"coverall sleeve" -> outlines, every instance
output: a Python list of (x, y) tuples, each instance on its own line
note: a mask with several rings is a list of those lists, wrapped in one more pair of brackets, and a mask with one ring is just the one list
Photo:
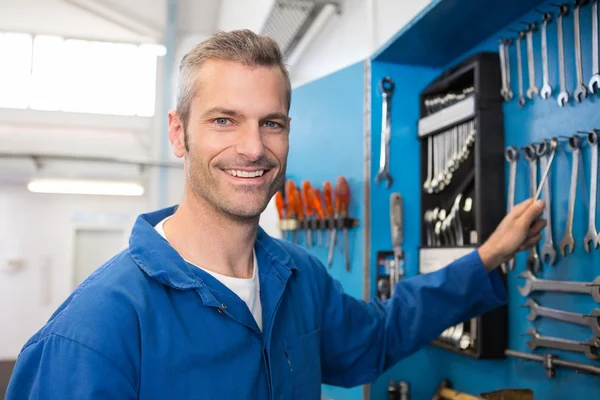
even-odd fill
[(25, 348), (20, 355), (15, 366), (6, 394), (6, 400), (45, 399), (43, 400), (74, 399), (82, 400), (91, 399), (137, 399), (137, 395), (131, 383), (112, 362), (94, 350), (84, 345), (62, 336), (54, 335), (49, 335)]
[(374, 381), (386, 370), (403, 358), (426, 346), (446, 329), (458, 323), (480, 315), (506, 303), (507, 297), (506, 290), (496, 270), (488, 274), (476, 250), (438, 271), (405, 279), (396, 284), (393, 296), (385, 302), (375, 299), (365, 302), (343, 293), (341, 286), (326, 273), (324, 279), (324, 293), (321, 346), (322, 383), (345, 387), (351, 387)]

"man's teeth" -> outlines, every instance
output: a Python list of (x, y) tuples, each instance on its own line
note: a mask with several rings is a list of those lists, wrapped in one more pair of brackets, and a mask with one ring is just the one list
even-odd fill
[(226, 172), (235, 177), (253, 178), (262, 176), (263, 175), (265, 171), (264, 170), (250, 171), (230, 170), (226, 170)]

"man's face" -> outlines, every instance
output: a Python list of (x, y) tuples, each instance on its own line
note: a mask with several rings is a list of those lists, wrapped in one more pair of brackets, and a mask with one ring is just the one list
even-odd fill
[[(285, 171), (288, 148), (289, 119), (287, 115), (286, 86), (283, 74), (277, 67), (249, 67), (229, 61), (209, 60), (203, 64), (199, 72), (197, 94), (191, 105), (185, 133), (180, 119), (174, 114), (169, 114), (169, 134), (177, 157), (185, 156), (187, 183), (193, 193), (221, 212), (235, 218), (244, 220), (258, 217), (266, 207), (275, 192), (282, 187), (285, 177)], [(184, 133), (187, 137), (188, 151), (184, 147)]]

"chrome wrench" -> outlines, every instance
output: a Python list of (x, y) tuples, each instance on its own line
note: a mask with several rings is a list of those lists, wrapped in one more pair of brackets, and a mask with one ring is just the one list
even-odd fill
[(570, 293), (588, 294), (598, 303), (600, 303), (600, 276), (590, 283), (589, 282), (573, 281), (562, 281), (538, 279), (529, 271), (523, 271), (519, 276), (527, 281), (523, 287), (519, 286), (518, 289), (521, 295), (525, 297), (533, 292), (540, 291)]
[[(505, 157), (510, 166), (509, 169), (509, 183), (507, 205), (507, 214), (513, 209), (515, 200), (515, 190), (516, 180), (517, 164), (519, 157), (519, 150), (515, 147), (511, 146), (505, 149)], [(502, 265), (502, 269), (504, 273), (514, 270), (515, 263), (515, 259), (513, 257), (508, 263)]]
[(574, 9), (574, 37), (575, 53), (576, 69), (578, 85), (574, 92), (574, 97), (577, 102), (582, 102), (584, 98), (588, 96), (587, 88), (584, 83), (583, 73), (582, 56), (581, 44), (580, 25), (580, 15), (579, 17), (580, 4), (576, 2)]
[(572, 230), (573, 224), (577, 187), (580, 154), (581, 140), (579, 136), (576, 135), (569, 138), (568, 144), (573, 154), (572, 159), (571, 177), (569, 194), (568, 213), (565, 233), (560, 245), (561, 255), (566, 258), (567, 252), (573, 254), (575, 246), (575, 242)]
[(599, 0), (595, 0), (592, 5), (592, 45), (593, 61), (592, 76), (589, 83), (589, 88), (590, 92), (595, 94), (600, 88), (600, 76), (599, 43), (599, 37), (598, 14), (598, 4)]
[[(533, 145), (529, 145), (525, 147), (525, 157), (529, 164), (530, 186), (530, 191), (531, 197), (535, 197), (537, 189), (537, 159), (536, 150)], [(539, 272), (540, 268), (540, 263), (537, 251), (537, 245), (533, 245), (530, 250), (529, 248), (527, 259), (527, 267), (531, 272), (535, 273)]]
[(387, 180), (386, 188), (388, 188), (392, 185), (393, 179), (389, 171), (390, 152), (391, 130), (390, 117), (391, 119), (391, 98), (394, 88), (394, 82), (390, 77), (386, 77), (381, 80), (380, 86), (382, 91), (382, 128), (381, 137), (380, 160), (380, 168), (375, 179), (377, 185), (383, 180)]
[(569, 12), (569, 5), (564, 4), (560, 6), (559, 14), (557, 20), (557, 32), (558, 48), (559, 70), (560, 92), (558, 96), (557, 102), (560, 107), (564, 107), (569, 101), (570, 95), (567, 89), (566, 80), (564, 48), (563, 31), (562, 20), (563, 22), (563, 17), (567, 16)]
[(527, 317), (530, 321), (534, 321), (539, 316), (583, 326), (589, 327), (595, 337), (600, 337), (600, 309), (595, 309), (588, 315), (544, 307), (541, 306), (532, 299), (528, 299), (524, 306), (530, 308), (530, 311)]
[(541, 90), (540, 95), (542, 99), (547, 100), (552, 94), (552, 88), (549, 83), (548, 51), (547, 50), (547, 26), (552, 20), (552, 14), (548, 13), (544, 13), (541, 32), (542, 55), (543, 77), (543, 85)]
[(543, 178), (541, 183), (544, 195), (545, 206), (544, 211), (544, 218), (546, 221), (546, 225), (544, 229), (544, 242), (541, 249), (541, 260), (552, 265), (556, 262), (556, 252), (553, 241), (551, 215), (551, 200), (550, 179), (547, 178), (549, 171), (550, 165), (548, 161), (548, 152), (556, 152), (550, 148), (546, 141), (544, 141), (538, 146), (537, 155), (540, 161), (540, 168), (546, 174), (546, 179)]
[(504, 49), (505, 53), (505, 63), (506, 79), (506, 83), (507, 95), (509, 100), (513, 98), (513, 93), (511, 89), (511, 81), (510, 58), (510, 46), (512, 43), (512, 39), (505, 39), (505, 45)]
[(519, 107), (524, 107), (526, 101), (524, 96), (523, 81), (522, 63), (521, 46), (521, 40), (525, 37), (525, 33), (523, 31), (519, 31), (516, 43), (517, 54), (518, 72), (518, 78), (519, 96), (518, 103)]
[(528, 68), (529, 78), (529, 88), (527, 91), (527, 95), (529, 99), (533, 99), (535, 95), (539, 95), (539, 90), (535, 82), (535, 63), (533, 47), (533, 33), (537, 31), (537, 23), (533, 22), (528, 25), (527, 30), (526, 36), (527, 46)]
[(427, 178), (423, 185), (423, 189), (428, 193), (430, 193), (431, 187), (432, 175), (433, 153), (432, 155), (433, 150), (432, 145), (432, 137), (430, 134), (427, 139), (427, 167), (428, 173)]
[(597, 184), (598, 154), (598, 137), (595, 131), (588, 134), (588, 142), (590, 146), (591, 156), (591, 170), (590, 193), (589, 213), (588, 230), (584, 238), (584, 247), (586, 252), (591, 252), (590, 242), (595, 249), (600, 245), (595, 221), (596, 219), (596, 200)]
[(499, 55), (500, 61), (501, 81), (502, 79), (501, 85), (501, 89), (500, 93), (506, 102), (509, 100), (506, 73), (506, 59), (505, 61), (506, 53), (505, 49), (506, 45), (505, 40), (501, 38), (499, 41)]
[(600, 339), (594, 337), (587, 342), (583, 343), (577, 341), (559, 338), (540, 336), (535, 329), (530, 329), (528, 333), (532, 338), (527, 343), (530, 349), (534, 350), (539, 347), (549, 348), (584, 353), (589, 359), (596, 360), (600, 360), (599, 349), (600, 343)]
[(392, 193), (390, 197), (390, 208), (391, 238), (394, 255), (394, 261), (392, 271), (390, 271), (390, 293), (393, 294), (395, 285), (399, 282), (400, 277), (404, 275), (404, 254), (402, 249), (403, 239), (403, 204), (401, 195), (398, 193)]

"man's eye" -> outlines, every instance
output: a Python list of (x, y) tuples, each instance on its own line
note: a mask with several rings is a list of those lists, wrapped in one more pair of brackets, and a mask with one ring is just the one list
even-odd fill
[(273, 121), (268, 121), (264, 124), (269, 128), (280, 128), (281, 126), (282, 125)]
[(225, 118), (218, 118), (214, 121), (219, 125), (226, 126), (228, 123), (229, 121), (230, 123), (229, 119)]

